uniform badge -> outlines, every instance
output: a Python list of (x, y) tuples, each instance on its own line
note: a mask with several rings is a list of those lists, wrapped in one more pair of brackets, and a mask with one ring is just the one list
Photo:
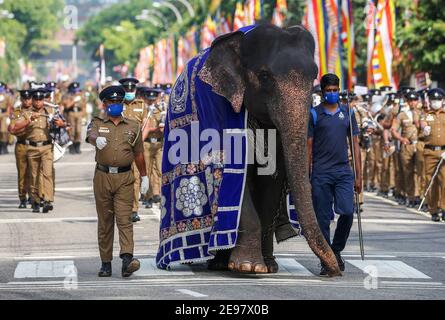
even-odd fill
[(130, 130), (129, 130), (125, 132), (125, 136), (126, 135), (128, 140), (127, 140), (132, 146), (136, 139), (136, 133), (134, 131)]
[(100, 133), (110, 133), (110, 129), (106, 127), (100, 127), (98, 131)]
[(344, 120), (345, 118), (345, 114), (344, 116), (343, 112), (340, 112), (339, 114), (339, 118), (340, 120)]
[(430, 114), (426, 117), (426, 121), (434, 121), (434, 117)]

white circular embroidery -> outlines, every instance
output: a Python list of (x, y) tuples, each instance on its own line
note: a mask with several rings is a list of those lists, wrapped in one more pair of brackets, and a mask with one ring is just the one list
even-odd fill
[(165, 217), (167, 212), (166, 205), (166, 198), (167, 197), (163, 196), (161, 198), (161, 220)]
[(200, 216), (203, 214), (203, 208), (207, 203), (208, 199), (205, 193), (205, 185), (200, 181), (198, 177), (194, 176), (189, 179), (185, 178), (180, 181), (180, 185), (176, 191), (176, 209), (181, 210), (185, 217), (189, 217), (193, 215)]
[(172, 89), (170, 98), (171, 106), (171, 112), (175, 114), (183, 113), (186, 109), (186, 103), (188, 95), (188, 67), (186, 66), (182, 73), (181, 73)]

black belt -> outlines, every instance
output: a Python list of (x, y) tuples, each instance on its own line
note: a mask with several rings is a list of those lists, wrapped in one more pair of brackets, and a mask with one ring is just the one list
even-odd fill
[(150, 143), (155, 143), (162, 142), (163, 140), (163, 138), (147, 138), (145, 141), (145, 142)]
[(81, 110), (81, 108), (75, 107), (74, 108), (68, 109), (66, 111), (67, 113), (74, 112), (80, 112)]
[(25, 144), (30, 145), (35, 147), (39, 147), (48, 145), (52, 144), (52, 141), (50, 140), (42, 142), (35, 142), (27, 140), (25, 143)]
[(2, 113), (6, 113), (7, 111), (7, 109), (0, 109), (1, 114)]
[(435, 151), (440, 151), (445, 150), (445, 146), (439, 146), (425, 145), (425, 148)]
[(107, 173), (110, 173), (115, 174), (127, 172), (131, 170), (131, 165), (126, 167), (115, 167), (105, 166), (98, 164), (97, 164), (96, 168), (100, 171)]
[(17, 144), (25, 145), (28, 143), (25, 141), (17, 141)]

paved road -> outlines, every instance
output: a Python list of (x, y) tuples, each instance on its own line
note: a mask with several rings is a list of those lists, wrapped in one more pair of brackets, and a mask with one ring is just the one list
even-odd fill
[[(258, 276), (253, 275), (241, 276), (226, 272), (208, 272), (203, 265), (183, 266), (170, 272), (158, 270), (154, 267), (154, 256), (157, 250), (159, 209), (141, 211), (142, 221), (135, 226), (136, 256), (142, 260), (142, 269), (130, 279), (121, 279), (120, 274), (120, 262), (117, 258), (113, 263), (114, 276), (108, 280), (95, 277), (100, 263), (96, 238), (96, 222), (92, 184), (94, 168), (94, 151), (84, 144), (82, 155), (67, 155), (56, 167), (57, 186), (54, 212), (48, 215), (33, 214), (30, 209), (19, 211), (16, 193), (16, 171), (13, 155), (0, 156), (0, 299), (234, 299), (238, 300), (249, 299), (445, 299), (445, 223), (431, 223), (428, 217), (368, 194), (363, 219), (367, 259), (364, 263), (360, 262), (356, 224), (344, 254), (347, 261), (347, 270), (342, 278), (328, 279), (317, 277), (319, 269), (318, 262), (302, 238), (291, 240), (276, 247), (276, 255), (282, 271), (276, 275)], [(114, 256), (118, 257), (118, 244), (116, 239)]]

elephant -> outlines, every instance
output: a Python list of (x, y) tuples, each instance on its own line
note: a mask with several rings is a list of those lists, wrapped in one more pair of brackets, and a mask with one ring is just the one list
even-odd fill
[(236, 32), (219, 37), (212, 45), (212, 50), (200, 74), (201, 79), (212, 86), (213, 90), (230, 101), (236, 112), (244, 106), (255, 120), (256, 128), (277, 130), (276, 173), (272, 176), (256, 175), (258, 164), (249, 164), (245, 193), (241, 209), (240, 232), (236, 247), (229, 251), (219, 251), (215, 259), (209, 261), (209, 268), (214, 270), (228, 268), (232, 271), (262, 273), (274, 273), (279, 270), (273, 255), (273, 232), (279, 243), (296, 235), (290, 226), (283, 204), (284, 191), (288, 187), (295, 201), (298, 214), (298, 219), (310, 248), (328, 268), (330, 277), (341, 275), (336, 258), (320, 231), (312, 205), (307, 159), (307, 125), (313, 82), (317, 75), (318, 69), (314, 61), (315, 42), (310, 32), (301, 26), (296, 26), (283, 29), (272, 25), (262, 24), (246, 34)]

